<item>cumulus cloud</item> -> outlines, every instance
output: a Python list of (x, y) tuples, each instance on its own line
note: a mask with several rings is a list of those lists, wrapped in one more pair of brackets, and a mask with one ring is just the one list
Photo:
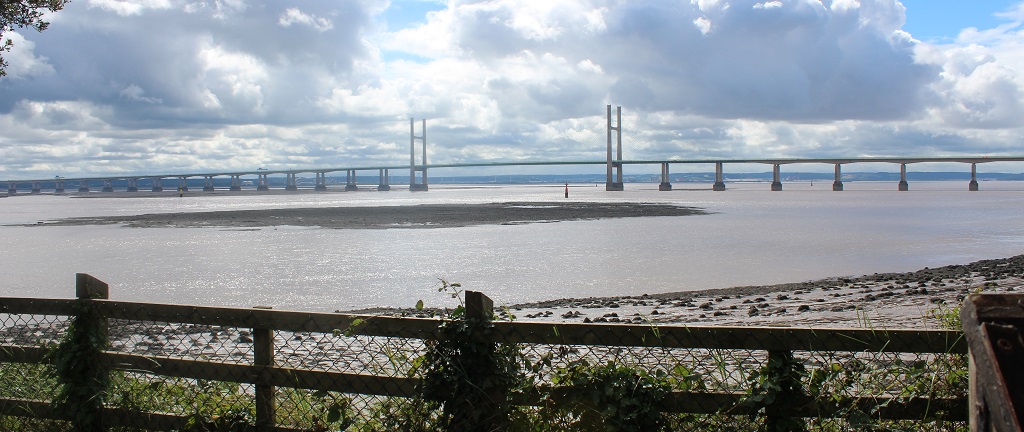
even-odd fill
[(26, 39), (20, 34), (14, 31), (3, 34), (3, 40), (10, 40), (13, 44), (10, 52), (4, 53), (4, 58), (8, 65), (6, 71), (8, 79), (13, 80), (21, 80), (33, 77), (51, 75), (55, 73), (54, 69), (47, 61), (46, 57), (39, 57), (34, 53), (35, 43)]
[(333, 23), (330, 19), (304, 13), (297, 8), (288, 8), (279, 18), (278, 22), (281, 26), (288, 27), (294, 24), (300, 25), (304, 25), (321, 32), (329, 30), (333, 28)]
[(540, 2), (528, 0), (453, 0), (424, 15), (419, 23), (388, 30), (385, 17), (397, 4), (386, 0), (364, 0), (290, 3), (232, 0), (83, 0), (54, 15), (46, 33), (17, 34), (8, 77), (0, 79), (0, 152), (10, 163), (0, 168), (0, 178), (36, 173), (48, 177), (79, 169), (74, 154), (91, 161), (88, 169), (124, 172), (277, 168), (405, 163), (409, 117), (428, 119), (432, 161), (602, 159), (606, 104), (623, 105), (626, 157), (637, 159), (1012, 154), (1021, 138), (1024, 5), (1004, 12), (1005, 24), (992, 28), (965, 28), (953, 43), (921, 43), (903, 29), (906, 8), (893, 0), (596, 0)]

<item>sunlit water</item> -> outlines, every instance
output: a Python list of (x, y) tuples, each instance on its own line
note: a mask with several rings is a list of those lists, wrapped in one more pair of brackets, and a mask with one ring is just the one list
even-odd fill
[[(427, 229), (347, 230), (279, 226), (253, 230), (214, 228), (163, 228), (137, 229), (114, 226), (47, 227), (0, 226), (0, 249), (5, 277), (0, 296), (72, 297), (75, 272), (89, 273), (111, 284), (112, 299), (246, 307), (260, 305), (283, 309), (327, 311), (371, 307), (411, 307), (421, 298), (430, 306), (452, 303), (436, 290), (442, 278), (485, 293), (504, 304), (568, 297), (626, 295), (802, 281), (826, 277), (910, 270), (1024, 254), (1024, 183), (983, 181), (980, 192), (967, 192), (966, 182), (914, 182), (910, 192), (898, 192), (894, 183), (846, 182), (846, 192), (832, 192), (830, 183), (786, 183), (782, 192), (769, 192), (767, 183), (731, 184), (726, 192), (711, 192), (709, 185), (676, 184), (673, 192), (657, 192), (657, 184), (628, 184), (625, 192), (605, 192), (602, 185), (572, 185), (570, 201), (655, 202), (701, 207), (714, 213), (709, 215)], [(525, 201), (564, 201), (561, 185), (481, 187), (431, 186), (431, 192), (377, 191), (255, 195), (203, 195), (124, 199), (93, 192), (88, 199), (46, 195), (20, 195), (0, 200), (0, 224), (30, 223), (64, 217), (265, 208)]]

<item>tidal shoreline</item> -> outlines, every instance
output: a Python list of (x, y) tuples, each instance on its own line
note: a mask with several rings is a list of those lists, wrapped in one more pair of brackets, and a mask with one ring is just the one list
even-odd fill
[[(1008, 258), (984, 260), (962, 265), (952, 265), (903, 273), (880, 273), (855, 277), (836, 277), (796, 283), (609, 297), (571, 298), (500, 306), (499, 317), (524, 321), (594, 323), (629, 323), (647, 325), (703, 325), (825, 327), (912, 328), (941, 328), (954, 310), (969, 293), (1024, 292), (1024, 254)], [(425, 315), (421, 310), (376, 308), (345, 312), (407, 316)]]
[(297, 208), (144, 214), (137, 215), (67, 218), (26, 224), (22, 226), (70, 226), (118, 224), (134, 228), (170, 227), (179, 228), (215, 227), (220, 228), (258, 228), (276, 226), (296, 226), (335, 229), (409, 229), (450, 228), (480, 225), (510, 225), (617, 218), (683, 216), (709, 214), (704, 209), (664, 204), (575, 202), (505, 202), (481, 204), (427, 204), (407, 206), (329, 207), (319, 208)]

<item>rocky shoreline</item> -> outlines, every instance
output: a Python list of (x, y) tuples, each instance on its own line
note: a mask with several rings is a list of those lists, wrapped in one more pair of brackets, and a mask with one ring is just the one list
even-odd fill
[(953, 265), (904, 273), (882, 273), (857, 277), (830, 278), (816, 281), (764, 286), (750, 286), (689, 292), (679, 292), (615, 298), (566, 299), (517, 305), (508, 308), (517, 318), (529, 320), (552, 320), (572, 322), (619, 322), (702, 325), (730, 325), (901, 328), (940, 328), (946, 315), (970, 293), (983, 292), (1024, 292), (1024, 255), (1002, 259), (984, 260), (964, 265)]
[[(837, 277), (805, 282), (760, 286), (751, 286), (618, 297), (598, 297), (554, 300), (501, 306), (499, 317), (524, 321), (583, 323), (620, 323), (673, 325), (785, 326), (808, 327), (941, 328), (946, 318), (968, 294), (980, 292), (1024, 292), (1024, 254), (1010, 258), (985, 260), (963, 265), (952, 265), (904, 273), (881, 273), (856, 277)], [(426, 316), (422, 311), (403, 309), (368, 309), (350, 312), (404, 316)]]

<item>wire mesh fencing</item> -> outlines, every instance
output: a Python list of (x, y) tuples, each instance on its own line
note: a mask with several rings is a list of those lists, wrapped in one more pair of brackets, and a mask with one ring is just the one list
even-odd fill
[(486, 297), (467, 291), (465, 307), (435, 319), (368, 316), (82, 300), (0, 299), (0, 430), (73, 430), (81, 414), (61, 400), (54, 347), (70, 337), (69, 323), (81, 319), (80, 306), (87, 303), (99, 318), (106, 339), (97, 349), (109, 381), (98, 395), (104, 403), (96, 415), (109, 430), (512, 430), (796, 430), (896, 429), (967, 430), (967, 365), (965, 345), (957, 331), (660, 326), (628, 324), (581, 324), (492, 321)]

